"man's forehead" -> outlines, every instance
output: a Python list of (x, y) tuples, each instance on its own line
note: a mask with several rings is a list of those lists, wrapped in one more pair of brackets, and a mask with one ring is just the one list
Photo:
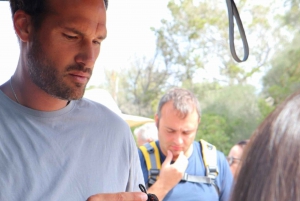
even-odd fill
[(57, 22), (59, 26), (64, 27), (73, 28), (83, 32), (87, 29), (94, 27), (96, 30), (101, 29), (106, 27), (106, 11), (103, 2), (98, 0), (78, 0), (74, 1), (68, 0), (54, 0), (49, 7), (49, 11), (50, 15), (52, 14), (49, 19), (53, 19), (57, 18)]
[(240, 156), (242, 154), (243, 150), (239, 145), (234, 145), (231, 149), (229, 153), (230, 156)]
[(164, 128), (169, 130), (176, 131), (180, 131), (184, 132), (195, 131), (193, 130), (197, 129), (197, 125), (196, 127), (190, 124), (182, 126), (174, 125), (164, 125)]

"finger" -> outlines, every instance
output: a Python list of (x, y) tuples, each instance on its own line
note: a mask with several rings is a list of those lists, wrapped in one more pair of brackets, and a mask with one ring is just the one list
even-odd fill
[(147, 201), (148, 198), (146, 193), (140, 192), (121, 192), (119, 193), (101, 194), (94, 195), (87, 199), (89, 200), (86, 201), (108, 201), (106, 200), (113, 201)]
[(182, 150), (179, 154), (179, 155), (177, 159), (174, 163), (175, 164), (184, 164), (188, 162), (188, 160), (186, 156), (184, 154)]
[(171, 162), (173, 158), (173, 155), (171, 151), (167, 150), (167, 155), (165, 160), (162, 165), (162, 166), (169, 165), (170, 165)]
[(178, 156), (177, 159), (175, 162), (176, 164), (176, 161), (179, 161), (184, 157), (184, 155), (183, 151), (181, 151)]

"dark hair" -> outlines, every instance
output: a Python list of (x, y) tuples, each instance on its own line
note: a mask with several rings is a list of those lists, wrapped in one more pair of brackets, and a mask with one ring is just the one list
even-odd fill
[(239, 141), (236, 145), (238, 145), (243, 148), (248, 144), (249, 140), (243, 140)]
[[(33, 23), (35, 28), (38, 28), (43, 20), (45, 16), (47, 9), (46, 10), (47, 2), (46, 0), (9, 0), (10, 2), (10, 4), (12, 15), (13, 16), (17, 10), (22, 10), (24, 11), (32, 17)], [(108, 4), (108, 0), (104, 0), (105, 6), (107, 10)]]
[(300, 145), (300, 90), (288, 98), (281, 104), (264, 120), (251, 137), (244, 153), (244, 160), (232, 194), (231, 201), (253, 201), (294, 200), (300, 200), (300, 192), (298, 189), (300, 185), (300, 151), (299, 153)]
[(15, 13), (15, 12), (19, 10), (22, 10), (28, 14), (32, 17), (34, 27), (37, 28), (39, 27), (41, 23), (44, 18), (45, 11), (46, 11), (45, 7), (46, 1), (40, 0), (10, 0), (10, 4), (12, 15), (13, 17)]

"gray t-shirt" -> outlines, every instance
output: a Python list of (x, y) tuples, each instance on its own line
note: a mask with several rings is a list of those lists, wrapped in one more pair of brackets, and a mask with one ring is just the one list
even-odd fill
[(30, 109), (18, 104), (10, 99), (0, 90), (0, 200), (17, 201), (24, 200), (33, 201), (48, 200), (55, 201), (62, 200), (79, 201), (86, 200), (89, 196), (100, 193), (106, 193), (130, 191), (139, 191), (138, 184), (144, 184), (137, 149), (129, 127), (119, 116), (102, 105), (86, 99), (70, 102), (68, 106), (60, 110), (51, 112), (43, 112)]

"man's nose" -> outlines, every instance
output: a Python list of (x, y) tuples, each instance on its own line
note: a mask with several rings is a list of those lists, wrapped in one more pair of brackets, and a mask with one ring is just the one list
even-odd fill
[(99, 45), (95, 44), (92, 42), (84, 42), (81, 46), (78, 54), (77, 54), (75, 58), (75, 62), (83, 66), (88, 67), (93, 67), (99, 54), (100, 50), (100, 49)]
[(176, 143), (177, 144), (179, 145), (183, 143), (183, 140), (181, 135), (179, 134), (177, 134), (174, 140)]

